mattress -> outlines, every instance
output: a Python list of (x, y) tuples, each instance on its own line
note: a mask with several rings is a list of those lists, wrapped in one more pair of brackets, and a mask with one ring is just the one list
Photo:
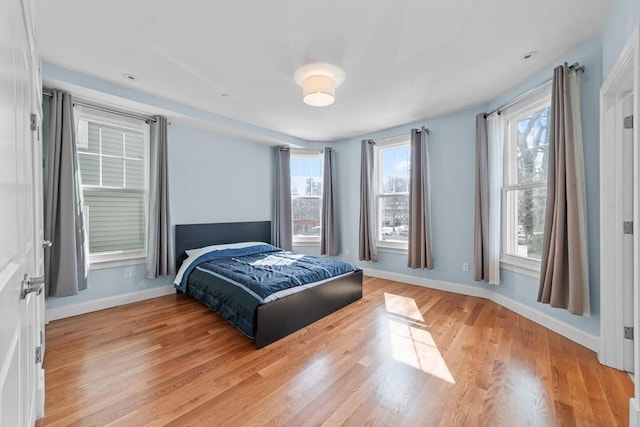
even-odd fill
[(177, 289), (184, 293), (191, 295), (218, 313), (250, 338), (255, 337), (256, 311), (258, 306), (319, 285), (359, 270), (354, 265), (344, 262), (292, 253), (262, 242), (253, 242), (248, 244), (236, 245), (218, 245), (191, 252), (179, 270), (175, 283)]

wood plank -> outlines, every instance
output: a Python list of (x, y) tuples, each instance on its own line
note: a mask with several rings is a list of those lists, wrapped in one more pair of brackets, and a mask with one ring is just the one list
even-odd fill
[(480, 425), (503, 426), (526, 425), (627, 425), (629, 400), (634, 388), (627, 374), (600, 365), (594, 353), (488, 300), (366, 277), (364, 283), (364, 298), (265, 348), (254, 350), (253, 343), (217, 315), (186, 295), (172, 295), (53, 322), (47, 326), (46, 380), (46, 416), (37, 426), (106, 425), (329, 425)]

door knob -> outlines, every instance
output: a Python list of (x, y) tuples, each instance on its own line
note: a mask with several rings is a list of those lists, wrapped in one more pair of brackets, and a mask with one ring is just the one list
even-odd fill
[(22, 281), (22, 285), (21, 298), (25, 299), (27, 294), (34, 292), (37, 292), (37, 295), (40, 295), (43, 289), (45, 280), (44, 276), (35, 277), (31, 277), (27, 274), (25, 274)]
[(44, 248), (48, 248), (52, 246), (53, 244), (53, 242), (49, 240), (43, 240), (42, 243), (42, 247)]

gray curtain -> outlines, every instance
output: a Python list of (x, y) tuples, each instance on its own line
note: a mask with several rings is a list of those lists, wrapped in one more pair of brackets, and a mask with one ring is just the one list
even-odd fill
[(475, 281), (489, 281), (489, 254), (488, 250), (489, 238), (489, 189), (488, 154), (487, 121), (486, 114), (482, 113), (476, 116), (476, 174), (475, 207), (474, 243), (473, 266), (473, 276)]
[(60, 297), (74, 295), (87, 288), (87, 258), (86, 237), (80, 176), (76, 152), (75, 127), (73, 112), (72, 95), (54, 90), (51, 99), (45, 98), (45, 102), (50, 102), (50, 111), (48, 127), (47, 174), (46, 181), (44, 238), (53, 242), (53, 246), (45, 250), (45, 296)]
[(568, 309), (571, 313), (579, 315), (587, 314), (589, 310), (588, 271), (586, 228), (585, 190), (579, 94), (579, 76), (577, 70), (571, 70), (566, 64), (555, 69), (553, 78), (549, 136), (547, 198), (541, 270), (538, 301), (554, 306)]
[(423, 126), (421, 130), (411, 129), (411, 167), (409, 187), (409, 226), (408, 249), (408, 267), (432, 270), (433, 266), (431, 238), (429, 172), (428, 139), (428, 130)]
[(375, 205), (374, 182), (374, 146), (375, 144), (373, 140), (362, 140), (361, 145), (361, 169), (360, 192), (360, 211), (359, 234), (359, 260), (378, 262), (377, 246)]
[(167, 121), (165, 117), (157, 116), (150, 125), (149, 190), (149, 211), (147, 229), (146, 277), (150, 279), (173, 274), (175, 273), (175, 264), (174, 249), (169, 210), (168, 167), (167, 138)]
[(288, 147), (280, 147), (276, 149), (276, 173), (273, 233), (273, 244), (285, 250), (292, 250), (292, 229), (291, 206), (291, 186), (290, 163), (290, 152)]
[(324, 150), (323, 196), (322, 201), (322, 216), (321, 231), (320, 254), (333, 256), (338, 255), (339, 251), (337, 220), (335, 201), (335, 154), (333, 148), (327, 147)]

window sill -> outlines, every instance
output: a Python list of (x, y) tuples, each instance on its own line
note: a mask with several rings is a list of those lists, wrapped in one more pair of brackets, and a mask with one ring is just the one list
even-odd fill
[(90, 254), (89, 257), (89, 270), (96, 270), (121, 267), (135, 265), (144, 264), (146, 261), (146, 254), (140, 250), (135, 252)]
[(406, 246), (396, 245), (392, 245), (386, 242), (378, 242), (377, 247), (379, 252), (389, 253), (400, 254), (406, 255), (408, 252), (408, 247)]
[(539, 279), (540, 275), (541, 263), (540, 261), (526, 258), (507, 255), (503, 255), (500, 260), (500, 267), (514, 272), (534, 278)]
[(319, 239), (317, 240), (293, 241), (291, 246), (306, 247), (318, 246), (320, 245), (320, 241)]

